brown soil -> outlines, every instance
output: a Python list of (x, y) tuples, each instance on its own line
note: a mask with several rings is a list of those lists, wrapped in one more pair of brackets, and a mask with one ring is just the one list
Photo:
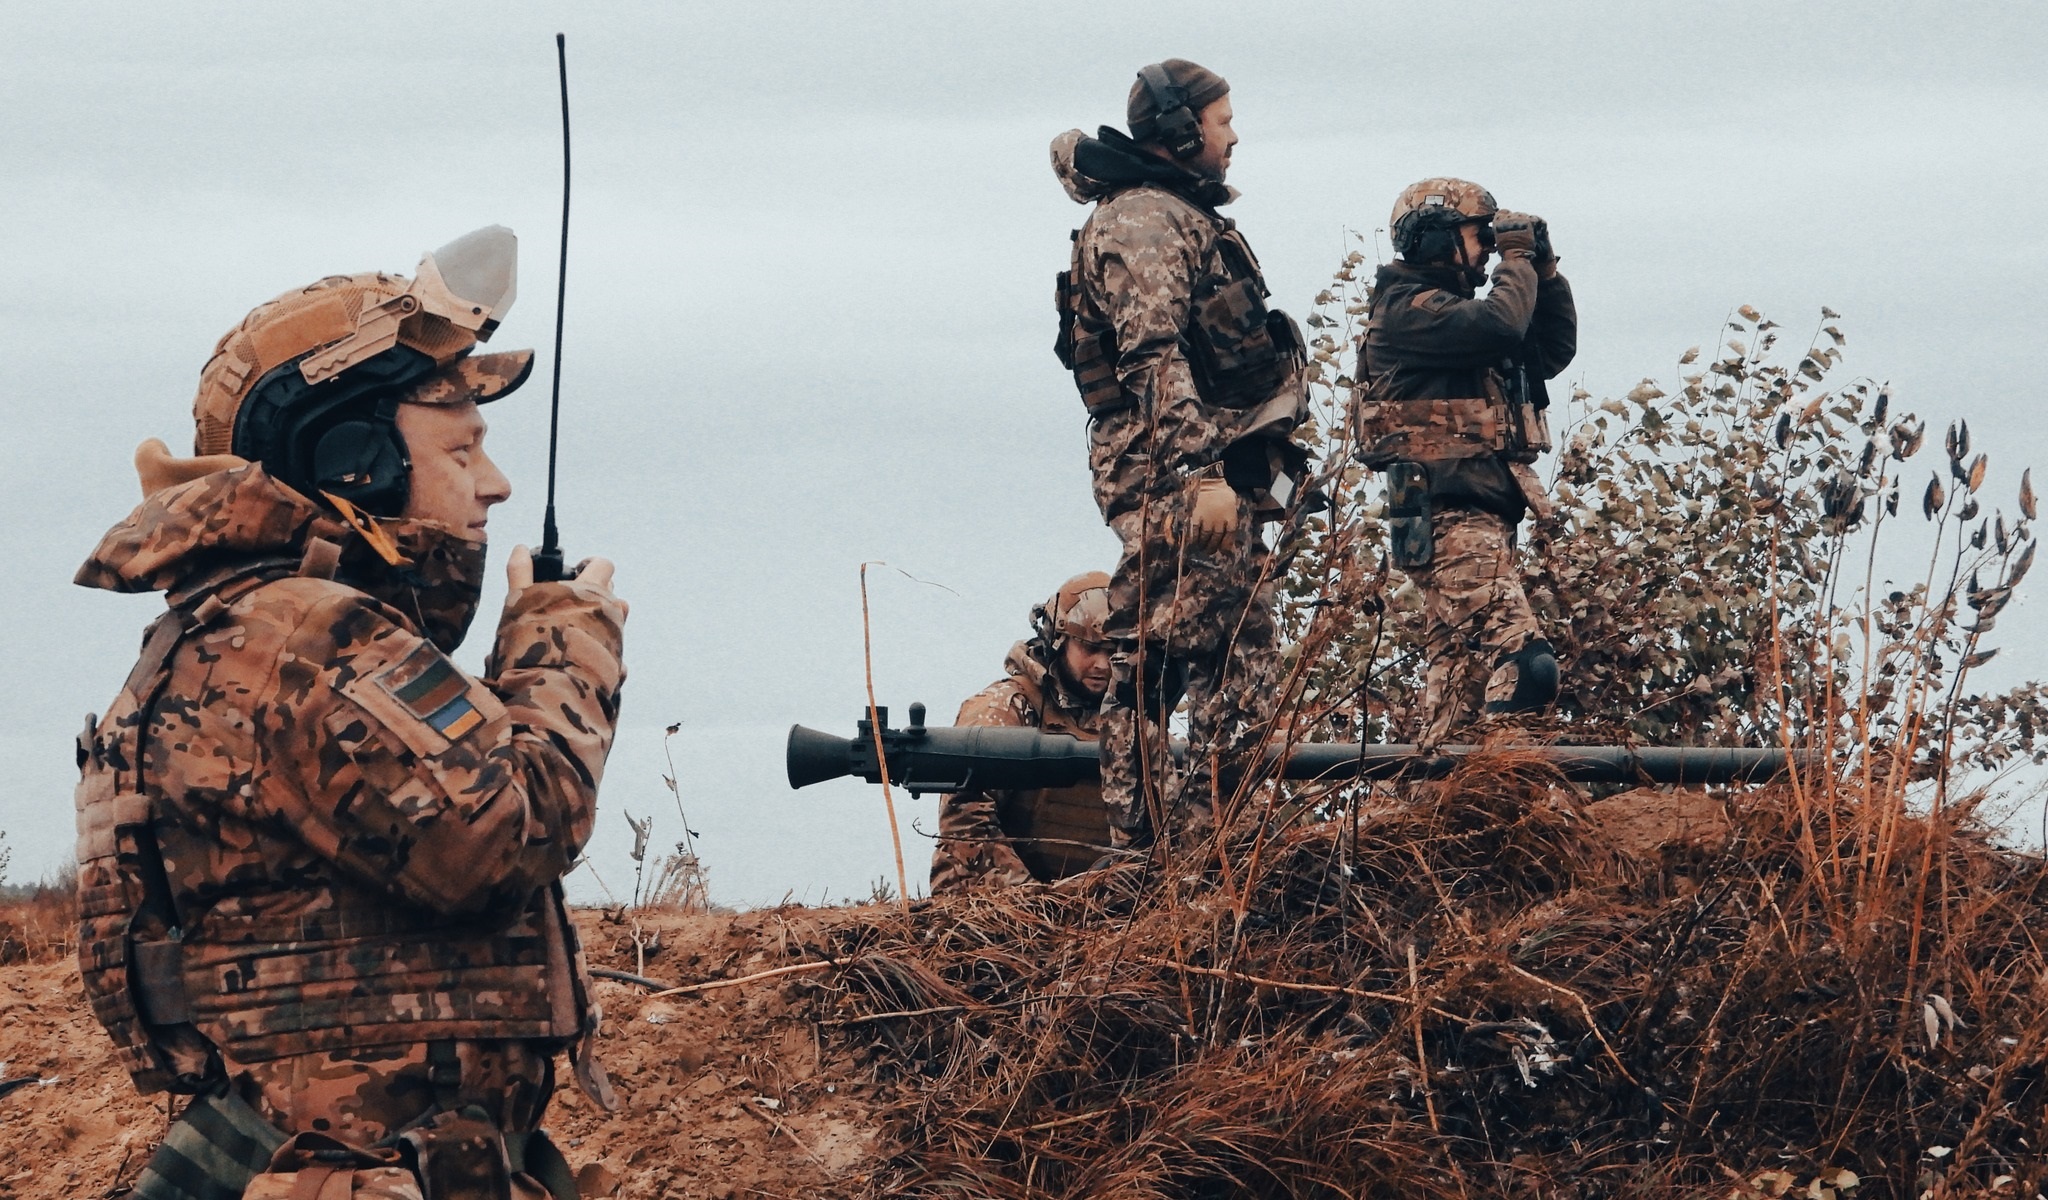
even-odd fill
[[(642, 987), (603, 979), (596, 986), (606, 1017), (600, 1052), (620, 1094), (620, 1111), (605, 1115), (568, 1085), (559, 1090), (548, 1124), (573, 1165), (610, 1174), (623, 1197), (721, 1198), (848, 1195), (862, 1190), (878, 1149), (874, 1084), (821, 1034), (810, 1016), (813, 976), (799, 974), (695, 994), (653, 1000)], [(114, 1060), (111, 1044), (90, 1016), (68, 947), (44, 947), (44, 952), (0, 967), (0, 1080), (32, 1075), (43, 1081), (0, 1095), (0, 1144), (11, 1152), (0, 1172), (0, 1200), (98, 1197), (131, 1183), (169, 1122), (165, 1098), (140, 1098)], [(642, 941), (658, 937), (660, 946), (646, 961), (645, 974), (671, 981), (729, 978), (812, 958), (830, 927), (864, 919), (859, 909), (784, 909), (733, 915), (650, 914), (641, 920)], [(639, 965), (631, 925), (579, 913), (593, 965), (633, 972)]]

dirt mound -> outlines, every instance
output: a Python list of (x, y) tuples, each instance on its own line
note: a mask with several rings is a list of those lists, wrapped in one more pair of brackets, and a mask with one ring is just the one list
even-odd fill
[[(600, 1113), (569, 1085), (559, 1090), (547, 1123), (575, 1167), (599, 1163), (622, 1197), (807, 1197), (858, 1194), (868, 1188), (881, 1126), (867, 1074), (810, 1019), (819, 985), (810, 973), (656, 999), (644, 988), (606, 979), (596, 984), (607, 1017), (600, 1050), (623, 1102), (617, 1114)], [(0, 1176), (0, 1199), (34, 1200), (98, 1196), (130, 1183), (170, 1121), (164, 1098), (137, 1097), (89, 1012), (67, 947), (50, 947), (33, 960), (0, 967), (0, 1079), (32, 1077), (39, 1080), (0, 1096), (0, 1135), (13, 1167)], [(806, 959), (828, 930), (873, 919), (865, 911), (791, 909), (722, 916), (642, 915), (641, 940), (659, 946), (644, 964), (648, 973), (699, 980), (740, 976)], [(631, 972), (641, 964), (630, 926), (579, 912), (593, 965)]]
[[(594, 966), (691, 986), (668, 996), (620, 979), (598, 984), (608, 1017), (601, 1046), (626, 1105), (608, 1117), (565, 1090), (549, 1121), (576, 1166), (592, 1164), (626, 1196), (1231, 1197), (1812, 1197), (2033, 1196), (2048, 1180), (2048, 963), (2033, 933), (2048, 915), (2048, 866), (1992, 846), (1956, 806), (1936, 817), (1831, 791), (1824, 780), (1724, 796), (1644, 792), (1592, 803), (1509, 751), (1438, 782), (1359, 798), (1335, 820), (1287, 825), (1267, 816), (1172, 861), (1095, 873), (1065, 884), (891, 907), (614, 920), (581, 914)], [(0, 969), (0, 1056), (11, 1073), (51, 1079), (0, 1097), (0, 1123), (19, 1169), (0, 1184), (4, 1197), (99, 1196), (132, 1176), (169, 1112), (133, 1096), (92, 1023), (69, 963), (47, 955)]]
[(899, 1014), (841, 1028), (866, 1040), (878, 1077), (902, 1085), (889, 1125), (899, 1151), (881, 1185), (885, 1194), (939, 1197), (1550, 1197), (1839, 1196), (2034, 1195), (2048, 1176), (2048, 967), (2034, 933), (2048, 913), (2048, 873), (2039, 857), (2002, 852), (1971, 829), (1966, 808), (1929, 821), (1897, 802), (1867, 805), (1817, 782), (1718, 798), (1652, 793), (1591, 806), (1510, 753), (1319, 826), (1250, 830), (1167, 870), (1106, 872), (1065, 888), (935, 904), (912, 926), (842, 927), (844, 1010)]

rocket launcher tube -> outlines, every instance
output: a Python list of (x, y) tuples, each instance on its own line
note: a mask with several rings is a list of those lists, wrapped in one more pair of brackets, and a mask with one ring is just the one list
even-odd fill
[[(1098, 743), (1016, 727), (924, 727), (922, 705), (914, 705), (908, 729), (888, 729), (886, 709), (879, 710), (891, 781), (913, 792), (957, 792), (971, 788), (1026, 789), (1062, 787), (1098, 779)], [(1785, 773), (1789, 755), (1780, 749), (1700, 747), (1516, 746), (1512, 753), (1551, 763), (1563, 778), (1577, 782), (1699, 785), (1764, 782)], [(1444, 746), (1427, 755), (1411, 744), (1303, 743), (1291, 747), (1276, 774), (1286, 780), (1379, 780), (1440, 778), (1481, 749), (1473, 746)], [(792, 789), (849, 775), (879, 784), (881, 775), (867, 721), (861, 720), (858, 735), (850, 740), (800, 726), (791, 727), (785, 760)]]

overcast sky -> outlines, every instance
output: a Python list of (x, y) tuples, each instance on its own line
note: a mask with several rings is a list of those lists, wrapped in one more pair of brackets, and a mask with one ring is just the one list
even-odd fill
[[(2039, 407), (2048, 159), (2048, 15), (2032, 4), (1539, 3), (521, 4), (40, 4), (4, 0), (0, 60), (1, 560), (0, 815), (21, 880), (51, 869), (71, 853), (71, 736), (117, 689), (158, 600), (84, 592), (67, 581), (92, 544), (137, 501), (130, 454), (149, 435), (186, 446), (195, 379), (215, 340), (257, 302), (329, 272), (411, 271), (422, 251), (491, 222), (522, 235), (522, 298), (492, 345), (542, 349), (535, 385), (491, 411), (491, 448), (518, 488), (492, 523), (497, 548), (538, 534), (560, 173), (552, 33), (568, 31), (577, 156), (564, 375), (561, 517), (569, 553), (612, 555), (631, 603), (625, 725), (605, 783), (593, 859), (615, 893), (631, 886), (624, 812), (656, 815), (656, 844), (676, 838), (660, 729), (681, 720), (676, 765), (717, 899), (740, 904), (862, 895), (892, 868), (878, 790), (849, 783), (788, 792), (780, 746), (791, 721), (848, 734), (863, 702), (858, 563), (878, 559), (943, 589), (872, 571), (876, 686), (883, 704), (926, 700), (938, 720), (994, 677), (1030, 606), (1070, 573), (1111, 564), (1115, 546), (1089, 500), (1080, 404), (1052, 355), (1051, 282), (1080, 218), (1048, 170), (1045, 145), (1064, 128), (1118, 121), (1136, 67), (1170, 55), (1201, 60), (1233, 83), (1239, 218), (1282, 305), (1301, 316), (1343, 253), (1345, 230), (1375, 231), (1401, 185), (1430, 174), (1460, 174), (1549, 219), (1583, 316), (1575, 383), (1614, 396), (1715, 335), (1732, 308), (1751, 302), (1802, 334), (1825, 303), (1845, 313), (1849, 371), (1889, 381), (1904, 408), (1972, 419), (2003, 497), (2025, 463), (2048, 463)], [(2023, 598), (2004, 625), (2018, 671), (2048, 670)], [(913, 880), (924, 871), (935, 804), (903, 806)], [(458, 658), (478, 666), (489, 618)], [(572, 894), (602, 895), (585, 871)]]

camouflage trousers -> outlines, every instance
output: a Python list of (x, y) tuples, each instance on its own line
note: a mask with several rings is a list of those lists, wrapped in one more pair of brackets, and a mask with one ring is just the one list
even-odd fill
[[(1195, 833), (1211, 822), (1220, 780), (1263, 745), (1269, 734), (1279, 681), (1278, 631), (1273, 615), (1272, 558), (1243, 499), (1237, 528), (1221, 551), (1204, 555), (1182, 545), (1184, 491), (1109, 520), (1125, 544), (1109, 588), (1108, 632), (1116, 649), (1113, 680), (1102, 716), (1101, 782), (1114, 845), (1129, 846), (1159, 829)], [(1177, 768), (1169, 751), (1169, 720), (1183, 696), (1188, 703), (1188, 759)]]
[[(244, 1200), (288, 1200), (314, 1163), (313, 1153), (329, 1147), (359, 1152), (346, 1195), (391, 1200), (422, 1200), (422, 1185), (413, 1163), (396, 1148), (397, 1135), (434, 1110), (446, 1089), (436, 1089), (428, 1047), (417, 1045), (348, 1052), (313, 1053), (234, 1067), (233, 1077), (240, 1094), (264, 1119), (291, 1138), (272, 1171), (254, 1177)], [(528, 1170), (527, 1146), (553, 1090), (553, 1055), (520, 1041), (467, 1041), (451, 1043), (461, 1076), (460, 1103), (470, 1115), (503, 1136), (509, 1158), (495, 1179), (462, 1163), (464, 1183), (455, 1200), (549, 1200), (550, 1190)]]
[(1490, 512), (1453, 506), (1433, 512), (1431, 524), (1434, 549), (1430, 566), (1407, 570), (1424, 599), (1426, 676), (1414, 740), (1431, 746), (1444, 744), (1473, 722), (1487, 704), (1507, 701), (1517, 689), (1517, 669), (1508, 659), (1542, 633), (1525, 592), (1516, 551), (1516, 527)]

